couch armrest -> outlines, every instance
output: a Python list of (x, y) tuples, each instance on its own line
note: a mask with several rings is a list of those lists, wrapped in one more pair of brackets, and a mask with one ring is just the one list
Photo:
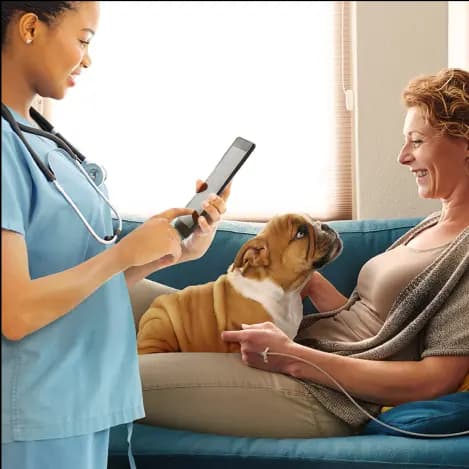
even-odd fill
[(148, 308), (156, 297), (162, 294), (171, 292), (176, 290), (173, 288), (147, 279), (143, 279), (129, 288), (129, 293), (136, 327), (137, 329), (140, 318)]

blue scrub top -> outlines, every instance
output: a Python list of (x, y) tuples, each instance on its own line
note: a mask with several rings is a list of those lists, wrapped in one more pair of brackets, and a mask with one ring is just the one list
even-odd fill
[[(32, 440), (69, 437), (98, 431), (143, 417), (144, 413), (138, 365), (135, 328), (125, 276), (121, 273), (114, 276), (75, 308), (52, 323), (18, 341), (11, 341), (2, 336), (2, 443), (21, 440)], [(2, 229), (14, 231), (24, 236), (26, 242), (30, 274), (32, 279), (53, 274), (74, 267), (110, 247), (97, 242), (90, 234), (74, 211), (53, 185), (49, 183), (7, 121), (2, 118)], [(50, 140), (26, 133), (26, 139), (44, 162), (48, 153), (50, 163), (59, 183), (73, 200), (98, 235), (103, 236), (112, 234), (112, 220), (110, 210), (69, 158)], [(11, 110), (17, 121), (32, 126), (23, 117)]]

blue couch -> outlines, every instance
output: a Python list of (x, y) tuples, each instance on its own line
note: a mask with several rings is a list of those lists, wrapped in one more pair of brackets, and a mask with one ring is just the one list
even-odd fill
[[(233, 437), (169, 429), (135, 423), (132, 446), (138, 469), (176, 468), (187, 469), (233, 468), (254, 469), (266, 468), (297, 469), (308, 468), (312, 469), (395, 468), (469, 468), (469, 436), (440, 439), (425, 439), (377, 434), (342, 437), (306, 439), (270, 439)], [(338, 259), (322, 269), (322, 273), (345, 295), (349, 295), (354, 287), (359, 269), (371, 257), (383, 251), (397, 238), (414, 226), (420, 220), (414, 219), (339, 221), (329, 223), (341, 234), (344, 244), (344, 251)], [(152, 275), (150, 279), (178, 288), (183, 288), (190, 284), (200, 284), (213, 280), (225, 272), (241, 245), (253, 236), (262, 228), (262, 224), (224, 221), (220, 225), (213, 243), (206, 255), (200, 260), (172, 267)], [(118, 426), (111, 431), (108, 469), (128, 468), (126, 434), (126, 426)], [(139, 221), (124, 221), (124, 235), (136, 227)], [(306, 301), (304, 305), (305, 314), (314, 312), (312, 305)]]

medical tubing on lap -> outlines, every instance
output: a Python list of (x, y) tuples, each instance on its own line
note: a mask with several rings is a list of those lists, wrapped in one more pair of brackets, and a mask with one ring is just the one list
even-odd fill
[(469, 430), (454, 433), (442, 434), (428, 434), (409, 431), (398, 428), (381, 421), (373, 416), (358, 404), (354, 398), (348, 393), (340, 383), (327, 372), (317, 365), (307, 360), (290, 354), (277, 352), (270, 352), (268, 346), (264, 351), (259, 353), (263, 358), (265, 363), (269, 362), (267, 358), (268, 355), (285, 357), (297, 360), (313, 367), (328, 377), (347, 398), (363, 413), (368, 417), (377, 423), (387, 428), (397, 432), (413, 436), (432, 438), (442, 438), (469, 435)]

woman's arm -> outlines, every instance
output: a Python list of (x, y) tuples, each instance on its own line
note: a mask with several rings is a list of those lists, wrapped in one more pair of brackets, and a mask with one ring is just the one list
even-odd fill
[(173, 218), (187, 213), (187, 209), (171, 209), (148, 220), (117, 244), (82, 263), (72, 268), (36, 279), (31, 279), (28, 266), (28, 258), (26, 242), (22, 235), (8, 230), (2, 230), (2, 334), (10, 340), (19, 340), (63, 316), (83, 301), (114, 275), (125, 270), (134, 265), (144, 265), (166, 256), (177, 258), (182, 254), (178, 235), (170, 223)]
[[(214, 238), (217, 225), (226, 209), (226, 202), (230, 194), (232, 182), (230, 182), (220, 196), (212, 195), (204, 202), (203, 206), (210, 218), (210, 222), (203, 216), (198, 217), (198, 225), (193, 234), (188, 238), (182, 241), (181, 246), (182, 251), (180, 257), (176, 259), (172, 256), (168, 256), (145, 265), (130, 268), (126, 270), (125, 275), (127, 285), (129, 288), (152, 273), (169, 266), (198, 259), (203, 256), (211, 244)], [(204, 184), (202, 180), (197, 180), (196, 185), (196, 191), (202, 189)]]
[[(126, 283), (129, 288), (144, 278), (157, 271), (170, 266), (194, 260), (202, 256), (213, 240), (215, 234), (216, 228), (208, 224), (204, 217), (199, 217), (199, 223), (208, 228), (203, 228), (209, 231), (208, 235), (202, 234), (194, 234), (191, 236), (198, 236), (197, 240), (201, 240), (203, 236), (207, 236), (207, 240), (202, 240), (205, 246), (203, 252), (194, 249), (195, 253), (191, 250), (186, 248), (186, 244), (182, 241), (181, 248), (181, 255), (178, 259), (173, 256), (165, 256), (162, 258), (144, 265), (138, 266), (132, 266), (125, 271), (125, 275)], [(187, 240), (192, 243), (192, 239)]]
[(76, 306), (115, 274), (125, 268), (124, 259), (119, 256), (117, 250), (113, 249), (106, 250), (85, 262), (75, 267), (62, 272), (32, 280), (29, 275), (27, 249), (23, 235), (10, 231), (2, 230), (2, 335), (11, 340), (18, 340), (58, 319)]
[[(246, 326), (240, 331), (226, 331), (222, 333), (222, 340), (240, 342), (242, 360), (250, 366), (276, 372), (282, 373), (337, 389), (336, 385), (324, 374), (312, 366), (297, 360), (296, 357), (313, 363), (323, 369), (335, 379), (352, 395), (358, 398), (384, 405), (395, 405), (409, 401), (431, 399), (437, 396), (455, 391), (469, 371), (469, 356), (448, 356), (428, 357), (416, 362), (390, 361), (376, 361), (347, 357), (324, 352), (309, 348), (293, 342), (271, 322)], [(261, 354), (267, 346), (270, 352), (278, 352), (291, 355), (295, 358), (288, 358), (281, 356), (270, 355), (266, 364)]]
[(160, 259), (146, 264), (141, 266), (134, 266), (127, 269), (124, 271), (127, 287), (130, 288), (138, 282), (154, 272), (155, 272), (161, 269), (175, 264), (173, 256), (165, 256)]
[(301, 293), (302, 298), (308, 296), (317, 310), (320, 312), (331, 311), (339, 308), (347, 302), (347, 298), (343, 295), (324, 277), (320, 273), (316, 271), (313, 274), (310, 280)]
[[(339, 382), (348, 392), (354, 396), (367, 401), (385, 405), (396, 405), (411, 401), (432, 399), (441, 395), (454, 392), (469, 371), (469, 356), (441, 356), (427, 357), (419, 361), (383, 361), (369, 360), (347, 357), (323, 352), (296, 344), (292, 344), (288, 349), (296, 356), (307, 360), (321, 367)], [(305, 379), (337, 389), (336, 385), (324, 374), (313, 367), (302, 362), (292, 361), (285, 369), (285, 373), (295, 377)]]

